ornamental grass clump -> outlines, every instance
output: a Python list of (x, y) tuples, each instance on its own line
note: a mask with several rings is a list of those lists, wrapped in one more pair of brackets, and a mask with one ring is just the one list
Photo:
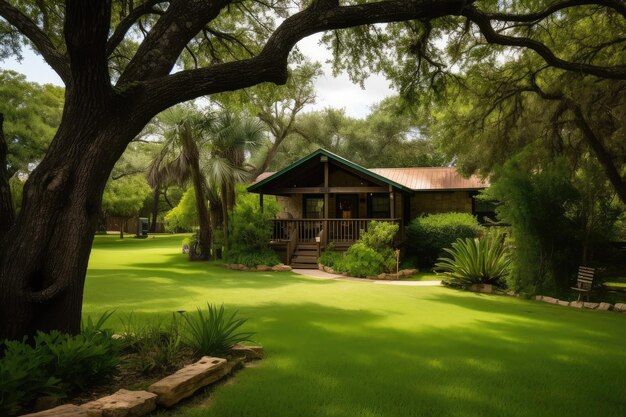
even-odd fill
[(466, 287), (476, 284), (489, 284), (500, 287), (506, 287), (506, 279), (510, 272), (511, 258), (502, 238), (498, 236), (487, 236), (481, 239), (472, 239), (468, 238), (460, 239), (453, 243), (451, 248), (443, 249), (449, 256), (440, 257), (435, 265), (434, 271), (448, 275), (450, 284)]
[(185, 343), (193, 349), (195, 355), (199, 356), (210, 355), (222, 355), (228, 353), (235, 344), (252, 341), (251, 338), (255, 333), (238, 331), (247, 320), (242, 318), (237, 317), (237, 311), (228, 314), (222, 304), (219, 308), (211, 303), (207, 303), (207, 309), (206, 313), (199, 307), (196, 314), (183, 314), (186, 325), (184, 336)]

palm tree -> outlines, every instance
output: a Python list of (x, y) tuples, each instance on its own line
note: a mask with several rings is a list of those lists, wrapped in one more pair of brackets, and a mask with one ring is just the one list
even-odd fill
[(211, 230), (207, 205), (206, 191), (208, 187), (200, 168), (200, 150), (207, 142), (206, 132), (211, 120), (190, 106), (176, 106), (158, 115), (158, 122), (162, 127), (164, 140), (162, 149), (150, 164), (147, 175), (149, 184), (155, 188), (167, 183), (177, 182), (182, 185), (191, 181), (195, 192), (199, 227), (197, 247), (190, 248), (190, 260), (209, 260), (211, 241)]
[(246, 163), (246, 156), (259, 147), (264, 139), (264, 126), (259, 120), (243, 116), (239, 116), (227, 111), (222, 111), (215, 119), (210, 129), (210, 150), (203, 164), (204, 171), (210, 182), (219, 188), (221, 197), (223, 222), (224, 240), (228, 240), (228, 215), (233, 209), (235, 205), (235, 186), (237, 182), (247, 182), (252, 178), (251, 169), (255, 169)]

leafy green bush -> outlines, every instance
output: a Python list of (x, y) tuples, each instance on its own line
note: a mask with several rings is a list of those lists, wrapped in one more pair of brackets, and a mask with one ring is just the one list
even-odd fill
[(342, 252), (336, 250), (334, 245), (331, 241), (321, 253), (318, 259), (318, 263), (331, 268), (336, 269), (337, 265), (342, 259), (344, 255)]
[(102, 327), (111, 314), (106, 312), (94, 323), (89, 317), (80, 334), (74, 336), (54, 331), (48, 333), (38, 332), (33, 339), (33, 347), (26, 342), (4, 341), (5, 356), (0, 360), (0, 414), (12, 414), (29, 405), (36, 399), (43, 396), (51, 396), (64, 397), (95, 382), (106, 378), (116, 373), (121, 344), (112, 338), (112, 332)]
[(416, 257), (420, 267), (433, 265), (437, 258), (444, 254), (443, 249), (450, 247), (453, 242), (460, 238), (475, 238), (480, 236), (482, 232), (482, 228), (475, 217), (468, 213), (453, 213), (445, 213), (433, 214), (415, 218), (407, 228), (407, 255), (411, 257)]
[(242, 332), (238, 329), (248, 320), (236, 317), (237, 311), (227, 315), (223, 304), (219, 308), (212, 304), (207, 303), (207, 314), (204, 313), (202, 309), (198, 308), (196, 314), (184, 314), (183, 317), (186, 323), (186, 327), (184, 335), (185, 341), (194, 351), (197, 356), (210, 355), (219, 355), (226, 354), (235, 344), (247, 341), (254, 335), (254, 332)]
[(279, 257), (267, 246), (272, 234), (272, 220), (278, 209), (276, 204), (267, 204), (262, 212), (260, 208), (258, 197), (243, 193), (238, 198), (238, 203), (230, 217), (229, 228), (229, 235), (224, 259), (228, 262), (241, 264), (251, 267), (259, 265), (267, 265), (272, 266), (280, 263)]
[(37, 398), (47, 396), (64, 397), (61, 380), (53, 376), (47, 371), (53, 357), (23, 342), (13, 341), (4, 341), (5, 354), (0, 361), (0, 415), (13, 415), (18, 413), (23, 407), (27, 406)]
[(449, 277), (451, 283), (465, 287), (474, 284), (490, 284), (500, 287), (504, 287), (506, 278), (510, 272), (510, 257), (502, 237), (489, 237), (469, 239), (470, 238), (460, 239), (453, 243), (451, 248), (444, 249), (448, 256), (441, 257), (435, 265), (435, 271), (442, 272)]
[[(395, 270), (396, 264), (396, 257), (392, 245), (393, 239), (399, 229), (398, 225), (386, 222), (373, 221), (369, 223), (367, 232), (363, 232), (360, 239), (350, 247), (344, 256), (330, 252), (320, 257), (320, 262), (325, 265), (330, 266), (337, 271), (346, 272), (350, 275), (356, 277), (363, 277), (377, 275), (383, 272), (390, 272)], [(329, 262), (333, 265), (329, 265), (321, 261)]]
[(350, 247), (343, 258), (338, 262), (338, 266), (342, 272), (348, 272), (350, 276), (357, 277), (364, 277), (377, 275), (383, 272), (390, 272), (394, 270), (396, 265), (395, 253), (391, 247), (376, 250), (367, 246), (364, 242), (358, 241)]
[(195, 193), (193, 187), (189, 187), (184, 193), (178, 205), (167, 212), (164, 218), (165, 227), (167, 231), (176, 232), (186, 232), (190, 231), (197, 226), (198, 218), (196, 204)]

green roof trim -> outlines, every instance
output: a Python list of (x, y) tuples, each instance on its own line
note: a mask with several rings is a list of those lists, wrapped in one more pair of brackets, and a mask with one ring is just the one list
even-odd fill
[(373, 172), (338, 155), (321, 148), (284, 168), (278, 171), (266, 178), (254, 184), (246, 189), (250, 192), (254, 192), (264, 185), (317, 156), (324, 155), (365, 175), (376, 179), (401, 190), (413, 193), (414, 191), (398, 183)]

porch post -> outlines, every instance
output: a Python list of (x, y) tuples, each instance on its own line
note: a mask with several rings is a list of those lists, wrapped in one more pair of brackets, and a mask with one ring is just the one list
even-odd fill
[(264, 196), (261, 192), (260, 194), (260, 200), (259, 200), (261, 212), (262, 214), (264, 211)]
[(325, 246), (327, 244), (328, 230), (329, 206), (329, 164), (327, 156), (323, 156), (322, 160), (324, 164), (324, 216), (323, 225), (322, 242)]
[(390, 211), (390, 215), (391, 219), (395, 219), (395, 193), (392, 186), (390, 184), (389, 187), (389, 197)]

